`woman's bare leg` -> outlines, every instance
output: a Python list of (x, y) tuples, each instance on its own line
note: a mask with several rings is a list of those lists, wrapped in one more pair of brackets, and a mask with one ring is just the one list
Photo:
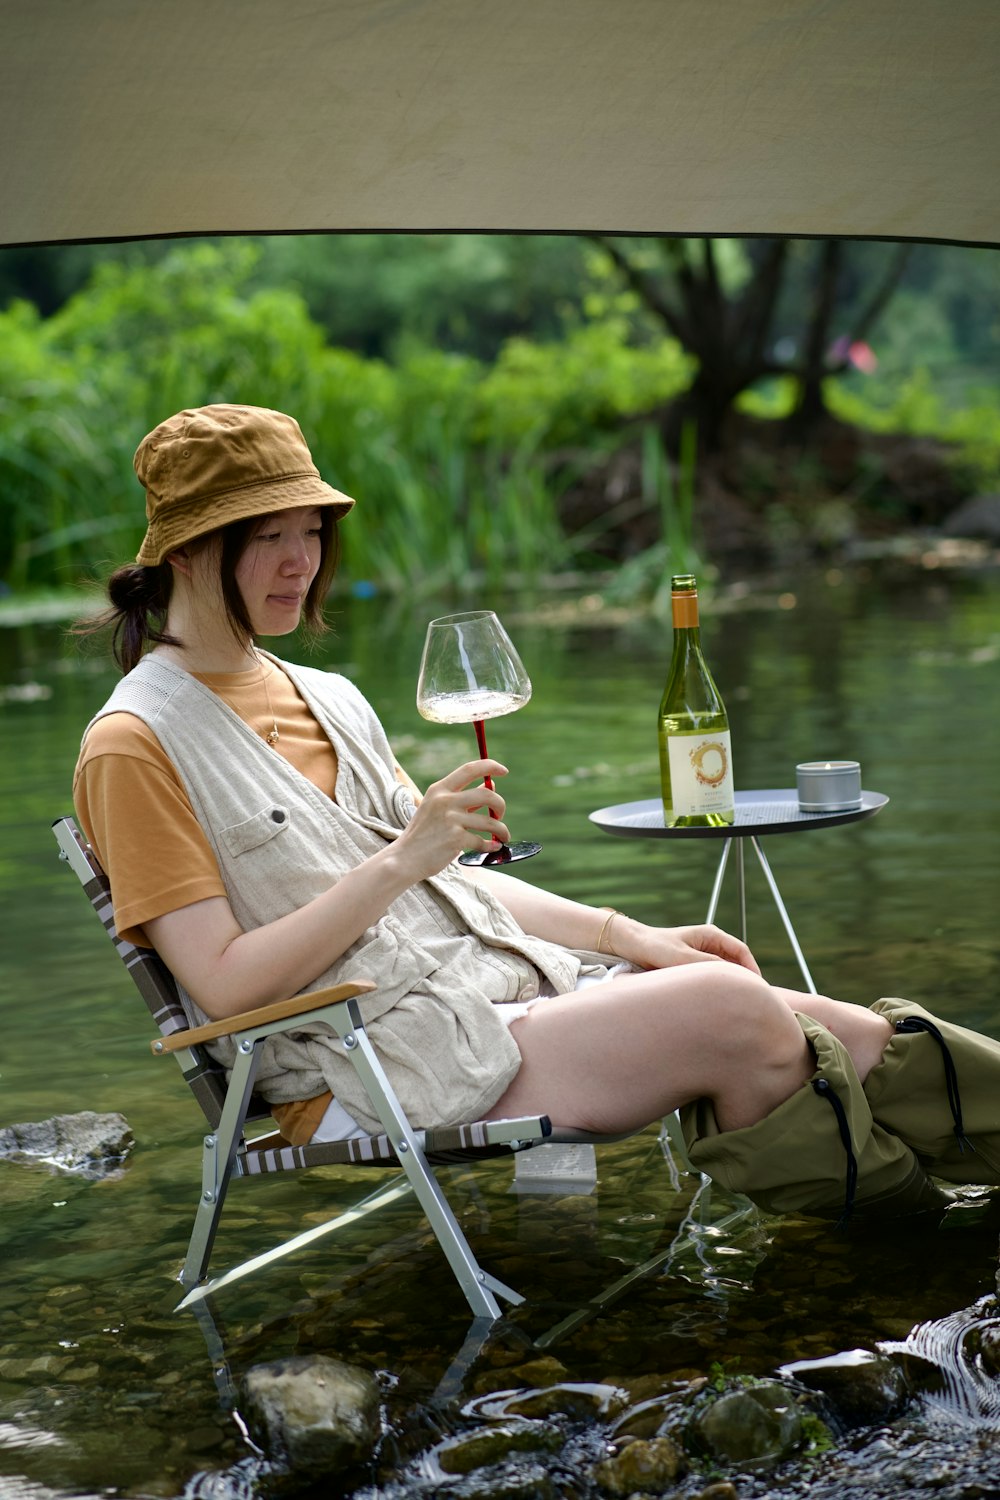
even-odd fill
[(786, 1000), (755, 974), (727, 962), (706, 962), (630, 975), (574, 993), (544, 1000), (510, 1028), (524, 1059), (516, 1078), (488, 1115), (492, 1118), (546, 1112), (556, 1124), (607, 1133), (640, 1128), (698, 1097), (711, 1099), (720, 1129), (729, 1130), (756, 1123), (798, 1089), (814, 1071), (813, 1055)]
[(880, 1062), (886, 1045), (893, 1034), (892, 1026), (886, 1019), (860, 1005), (835, 1000), (825, 996), (816, 996), (773, 986), (775, 994), (793, 1010), (806, 1014), (816, 1020), (841, 1041), (850, 1054), (859, 1078), (863, 1084), (871, 1069)]

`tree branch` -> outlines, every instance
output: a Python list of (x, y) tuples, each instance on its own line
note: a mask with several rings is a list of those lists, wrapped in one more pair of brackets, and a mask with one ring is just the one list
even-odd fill
[(882, 284), (876, 291), (871, 301), (861, 314), (855, 326), (851, 341), (854, 342), (866, 339), (895, 291), (911, 254), (912, 246), (908, 244), (898, 246)]
[(818, 258), (818, 271), (814, 276), (812, 303), (802, 357), (795, 372), (799, 382), (799, 392), (794, 417), (802, 427), (817, 419), (824, 409), (823, 396), (823, 378), (829, 372), (827, 353), (830, 346), (830, 327), (835, 308), (842, 261), (842, 242), (829, 237), (822, 243)]
[(654, 285), (609, 236), (592, 234), (587, 237), (609, 256), (627, 284), (649, 311), (659, 318), (686, 349), (693, 352), (690, 340), (690, 333), (681, 316), (666, 300)]
[(743, 351), (742, 362), (746, 368), (756, 370), (764, 361), (763, 353), (782, 282), (789, 243), (788, 239), (774, 239), (761, 266), (756, 270), (749, 286), (741, 299), (735, 320), (733, 344), (736, 349)]
[(830, 343), (830, 325), (833, 314), (842, 260), (842, 247), (840, 242), (834, 239), (827, 239), (820, 252), (820, 270), (815, 289), (805, 348), (803, 367), (807, 379), (814, 371), (819, 378), (825, 367), (825, 355)]
[(686, 331), (685, 347), (700, 358), (704, 358), (704, 309), (702, 291), (685, 239), (667, 236), (659, 240), (661, 252), (676, 280), (684, 310), (678, 317)]

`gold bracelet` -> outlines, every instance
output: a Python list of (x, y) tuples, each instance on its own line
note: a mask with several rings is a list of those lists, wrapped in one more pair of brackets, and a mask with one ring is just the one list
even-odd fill
[[(603, 946), (605, 937), (616, 915), (620, 914), (617, 909), (609, 908), (602, 908), (609, 913), (601, 929), (596, 948), (596, 952), (601, 953), (605, 951)], [(609, 945), (606, 951), (610, 956), (621, 957)]]

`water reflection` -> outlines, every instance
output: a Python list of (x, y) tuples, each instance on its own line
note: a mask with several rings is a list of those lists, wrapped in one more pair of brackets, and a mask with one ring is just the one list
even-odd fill
[[(80, 657), (55, 626), (0, 631), (0, 891), (0, 985), (8, 1001), (0, 1057), (4, 1124), (80, 1109), (124, 1112), (139, 1143), (121, 1179), (99, 1183), (0, 1162), (3, 1276), (0, 1321), (0, 1487), (4, 1495), (125, 1493), (168, 1496), (211, 1492), (212, 1475), (246, 1462), (246, 1447), (220, 1395), (218, 1364), (196, 1320), (172, 1313), (198, 1185), (200, 1130), (176, 1070), (149, 1058), (147, 1019), (76, 885), (59, 866), (48, 823), (65, 810), (80, 731), (113, 684), (104, 663)], [(841, 753), (862, 761), (865, 783), (893, 800), (872, 823), (767, 843), (768, 854), (819, 987), (859, 1002), (901, 991), (953, 1018), (1000, 1032), (1000, 939), (996, 923), (1000, 810), (992, 745), (1000, 586), (988, 575), (885, 590), (847, 580), (835, 589), (796, 579), (796, 609), (704, 610), (704, 645), (731, 710), (739, 786), (791, 786), (796, 761)], [(474, 1356), (458, 1384), (465, 1404), (504, 1390), (612, 1386), (638, 1402), (644, 1380), (663, 1390), (718, 1365), (754, 1374), (837, 1350), (907, 1339), (912, 1329), (975, 1307), (995, 1288), (997, 1213), (967, 1213), (942, 1231), (895, 1227), (836, 1237), (826, 1225), (762, 1219), (672, 1170), (655, 1130), (603, 1151), (596, 1195), (537, 1199), (511, 1194), (509, 1163), (444, 1174), (462, 1223), (489, 1269), (530, 1296)], [(512, 766), (510, 797), (518, 819), (546, 845), (537, 875), (568, 895), (620, 907), (648, 920), (701, 920), (718, 851), (692, 842), (668, 846), (610, 838), (587, 821), (591, 808), (656, 795), (655, 710), (670, 651), (665, 625), (645, 619), (605, 623), (594, 609), (543, 624), (528, 605), (490, 600), (514, 628), (536, 691), (526, 710), (496, 724), (495, 752)], [(405, 1463), (465, 1428), (459, 1406), (433, 1403), (469, 1332), (464, 1302), (412, 1203), (390, 1207), (375, 1242), (363, 1225), (240, 1287), (215, 1310), (234, 1382), (252, 1363), (295, 1352), (326, 1351), (384, 1373), (391, 1430), (386, 1449)], [(467, 749), (419, 720), (413, 698), (424, 621), (373, 600), (346, 605), (321, 658), (362, 682), (418, 781), (440, 774)], [(225, 1263), (348, 1205), (377, 1181), (328, 1170), (234, 1194), (219, 1239)], [(797, 970), (765, 892), (749, 880), (751, 942), (770, 978), (794, 984)]]

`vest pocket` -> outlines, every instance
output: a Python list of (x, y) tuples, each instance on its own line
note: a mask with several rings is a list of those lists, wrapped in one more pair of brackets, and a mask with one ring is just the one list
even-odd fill
[(238, 856), (261, 846), (290, 827), (290, 816), (287, 807), (277, 804), (270, 804), (245, 820), (220, 830), (222, 838), (232, 856)]

